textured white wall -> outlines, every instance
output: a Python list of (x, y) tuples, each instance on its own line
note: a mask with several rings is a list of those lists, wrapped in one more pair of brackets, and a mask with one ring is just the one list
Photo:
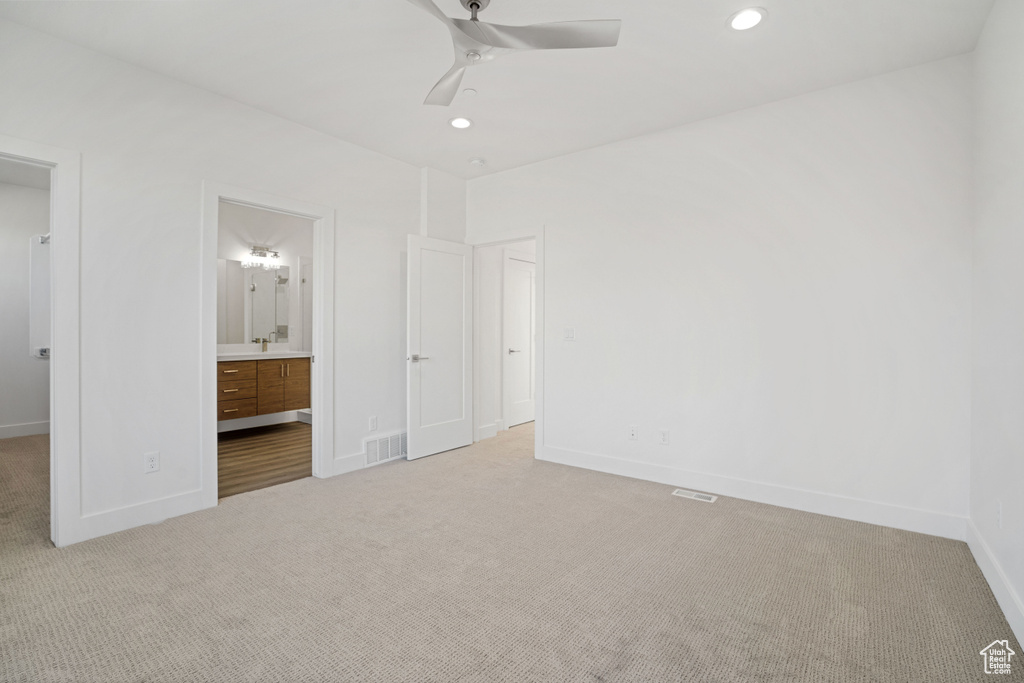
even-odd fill
[(49, 363), (30, 356), (29, 331), (29, 249), (31, 236), (49, 233), (49, 191), (0, 183), (0, 254), (4, 255), (3, 266), (0, 270), (0, 438), (49, 432)]
[[(170, 498), (200, 488), (200, 306), (201, 182), (209, 180), (337, 208), (335, 432), (337, 455), (360, 453), (369, 413), (379, 415), (383, 429), (404, 426), (404, 247), (407, 234), (419, 232), (420, 170), (201, 90), (7, 22), (0, 22), (0, 88), (6, 106), (0, 107), (0, 128), (6, 135), (82, 152), (81, 214), (82, 510), (99, 529), (106, 511), (148, 507), (150, 517)], [(147, 451), (161, 451), (160, 473), (143, 475), (142, 456)]]
[[(971, 473), (972, 548), (1020, 641), (1024, 639), (1024, 489), (1024, 287), (1024, 105), (1024, 38), (1020, 28), (1024, 20), (1024, 3), (1003, 0), (995, 5), (975, 53), (976, 106), (975, 226), (973, 300), (973, 427)], [(1002, 506), (1002, 527), (997, 517)]]
[[(470, 181), (467, 239), (474, 244), (532, 234), (545, 225), (544, 458), (806, 509), (963, 538), (965, 531), (970, 423), (970, 58), (962, 57), (913, 68)], [(577, 342), (561, 341), (563, 327), (575, 327)], [(670, 429), (670, 446), (657, 444), (660, 429)], [(627, 440), (630, 423), (640, 429), (639, 441)]]

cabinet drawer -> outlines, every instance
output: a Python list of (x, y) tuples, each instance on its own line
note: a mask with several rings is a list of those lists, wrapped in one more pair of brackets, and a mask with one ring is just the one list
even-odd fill
[(234, 419), (244, 417), (248, 417), (257, 415), (257, 398), (250, 398), (248, 399), (222, 401), (218, 403), (218, 420)]
[(257, 382), (251, 379), (239, 380), (228, 380), (220, 379), (218, 383), (218, 402), (252, 398), (257, 398)]
[(217, 364), (218, 377), (218, 381), (227, 380), (255, 379), (257, 375), (257, 361), (224, 361)]

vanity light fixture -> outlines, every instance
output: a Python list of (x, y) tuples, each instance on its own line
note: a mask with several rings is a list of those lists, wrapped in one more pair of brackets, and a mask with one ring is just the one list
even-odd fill
[(262, 268), (265, 270), (275, 270), (282, 266), (279, 260), (279, 253), (266, 246), (253, 245), (249, 255), (242, 261), (241, 268)]
[(764, 8), (755, 7), (744, 9), (732, 15), (729, 19), (729, 26), (735, 30), (740, 31), (746, 30), (752, 28), (762, 22), (767, 16), (767, 12)]
[(467, 118), (461, 117), (455, 117), (457, 118), (452, 118), (449, 122), (452, 127), (459, 129), (464, 129), (468, 128), (473, 125), (471, 120)]

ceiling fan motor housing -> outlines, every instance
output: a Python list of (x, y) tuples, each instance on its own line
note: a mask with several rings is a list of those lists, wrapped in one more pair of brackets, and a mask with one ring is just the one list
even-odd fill
[[(474, 13), (484, 10), (489, 4), (490, 0), (460, 0), (461, 3), (466, 10)], [(472, 5), (476, 4), (475, 12)]]

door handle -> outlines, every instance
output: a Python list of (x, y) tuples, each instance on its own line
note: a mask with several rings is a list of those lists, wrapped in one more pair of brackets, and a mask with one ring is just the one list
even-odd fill
[(522, 351), (521, 350), (509, 348), (508, 350), (508, 354), (518, 353)]
[(429, 358), (430, 357), (421, 356), (418, 354), (412, 354), (410, 357), (411, 362), (418, 362), (422, 360), (428, 360)]

